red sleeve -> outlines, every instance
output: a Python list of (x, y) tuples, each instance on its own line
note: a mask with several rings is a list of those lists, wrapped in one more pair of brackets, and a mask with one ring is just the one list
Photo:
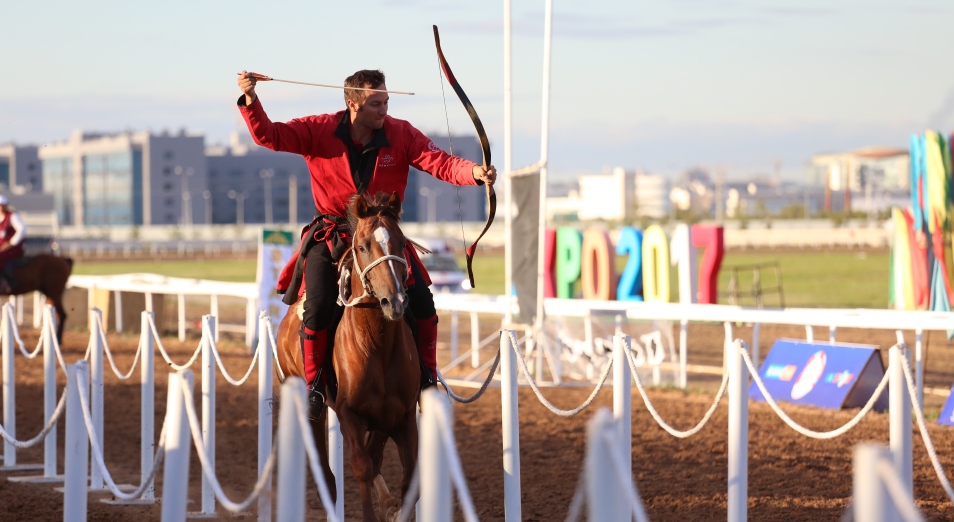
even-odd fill
[(280, 123), (272, 122), (266, 114), (258, 97), (251, 105), (244, 106), (244, 94), (239, 101), (239, 109), (255, 143), (271, 150), (306, 155), (312, 151), (316, 142), (316, 130), (310, 118), (301, 118), (292, 120), (286, 123)]
[(451, 156), (435, 145), (431, 140), (418, 130), (409, 124), (405, 124), (405, 135), (408, 145), (407, 155), (410, 165), (439, 179), (458, 186), (473, 186), (478, 184), (473, 175), (473, 170), (475, 163), (455, 156)]

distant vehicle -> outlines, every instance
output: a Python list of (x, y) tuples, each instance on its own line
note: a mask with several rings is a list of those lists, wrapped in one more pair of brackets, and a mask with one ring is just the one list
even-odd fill
[(452, 293), (460, 293), (470, 290), (469, 281), (465, 271), (459, 266), (452, 250), (446, 241), (438, 239), (426, 239), (422, 240), (415, 238), (413, 239), (433, 252), (429, 254), (421, 254), (421, 259), (432, 282), (431, 288), (433, 292)]

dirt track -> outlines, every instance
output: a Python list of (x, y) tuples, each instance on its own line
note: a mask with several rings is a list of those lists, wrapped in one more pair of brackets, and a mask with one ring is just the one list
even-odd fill
[[(827, 441), (808, 439), (787, 428), (764, 403), (751, 403), (749, 457), (749, 520), (813, 521), (839, 519), (851, 497), (851, 449), (861, 441), (888, 441), (888, 416), (872, 413), (845, 436)], [(727, 484), (727, 402), (723, 400), (707, 428), (690, 439), (675, 439), (656, 425), (637, 392), (633, 394), (633, 472), (651, 521), (725, 520)], [(602, 390), (592, 408), (573, 418), (560, 418), (544, 408), (528, 388), (520, 389), (520, 450), (524, 520), (547, 521), (562, 520), (575, 490), (585, 451), (585, 425), (598, 407), (612, 407), (611, 390)], [(501, 414), (499, 389), (491, 389), (475, 404), (454, 406), (455, 431), (466, 477), (481, 520), (503, 520), (503, 481), (500, 428)], [(246, 497), (256, 478), (256, 380), (254, 374), (247, 385), (235, 389), (219, 378), (217, 393), (217, 473), (233, 501)], [(128, 381), (120, 382), (107, 367), (105, 403), (106, 427), (106, 461), (114, 478), (121, 483), (138, 483), (139, 458), (139, 371)], [(54, 492), (51, 485), (23, 484), (0, 480), (0, 520), (63, 520), (61, 493)], [(663, 388), (649, 390), (653, 404), (672, 426), (685, 430), (698, 423), (711, 403), (717, 378), (693, 376), (690, 392)], [(21, 439), (34, 436), (42, 426), (42, 362), (17, 357), (17, 432)], [(954, 520), (954, 506), (946, 497), (928, 459), (919, 434), (914, 432), (915, 498), (929, 520)], [(926, 385), (948, 389), (954, 379), (954, 346), (936, 332), (929, 339)], [(693, 325), (690, 330), (690, 364), (721, 365), (722, 325)], [(89, 503), (89, 520), (113, 522), (159, 520), (160, 506), (111, 506), (96, 501), (106, 495), (92, 494)], [(785, 406), (792, 418), (814, 430), (829, 430), (845, 424), (856, 412)], [(931, 423), (928, 428), (949, 476), (954, 475), (954, 430)], [(138, 337), (110, 334), (109, 343), (121, 371), (129, 371)], [(242, 375), (250, 363), (246, 349), (234, 341), (219, 344), (230, 373)], [(545, 389), (548, 399), (563, 409), (577, 406), (588, 396), (590, 388)], [(839, 340), (890, 346), (893, 332), (839, 331)], [(69, 332), (63, 346), (68, 363), (83, 356), (89, 335), (75, 330)], [(177, 362), (185, 362), (199, 343), (195, 337), (182, 344), (169, 337), (162, 341)], [(803, 337), (803, 328), (761, 327), (763, 347), (777, 337)], [(350, 472), (346, 472), (346, 512), (348, 520), (358, 518), (358, 497)], [(156, 425), (158, 431), (165, 410), (166, 370), (157, 371)], [(190, 494), (195, 510), (199, 505), (198, 461), (193, 453)], [(308, 497), (308, 521), (326, 520), (315, 494)], [(19, 451), (19, 463), (41, 462), (42, 448)], [(388, 453), (385, 473), (390, 483), (397, 483), (396, 454)], [(37, 332), (27, 329), (21, 331), (28, 348), (36, 345)], [(936, 416), (943, 399), (929, 396), (927, 410)], [(58, 444), (63, 448), (63, 423), (58, 428)], [(738, 328), (736, 334), (746, 339), (748, 329)], [(459, 389), (458, 394), (469, 395), (473, 390)], [(439, 352), (444, 361), (449, 356), (446, 349)], [(461, 336), (468, 339), (465, 323)]]

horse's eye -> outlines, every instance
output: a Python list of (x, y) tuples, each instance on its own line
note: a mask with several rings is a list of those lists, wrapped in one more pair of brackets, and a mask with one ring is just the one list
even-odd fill
[(366, 249), (363, 245), (359, 245), (359, 251), (362, 253), (366, 253)]

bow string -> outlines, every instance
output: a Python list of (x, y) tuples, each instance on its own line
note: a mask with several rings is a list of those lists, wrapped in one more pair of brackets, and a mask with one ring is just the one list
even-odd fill
[[(475, 127), (481, 147), (483, 166), (487, 170), (491, 164), (491, 152), (488, 138), (481, 121), (474, 107), (456, 79), (445, 58), (441, 48), (438, 27), (434, 24), (433, 29), (436, 48), (441, 68), (447, 80), (462, 103)], [(488, 208), (487, 220), (481, 233), (465, 251), (467, 270), (471, 288), (475, 288), (475, 282), (472, 265), (478, 242), (485, 234), (493, 223), (496, 210), (496, 195), (492, 185), (485, 183)]]

